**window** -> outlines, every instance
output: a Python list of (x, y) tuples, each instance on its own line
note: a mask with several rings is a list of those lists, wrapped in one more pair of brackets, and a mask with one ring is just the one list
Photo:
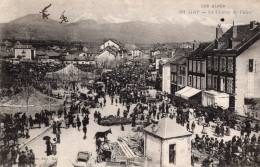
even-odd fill
[(192, 77), (193, 76), (189, 75), (189, 79), (188, 84), (190, 86), (192, 86)]
[(233, 93), (234, 92), (233, 89), (233, 78), (227, 78), (227, 93)]
[(221, 57), (220, 60), (220, 70), (221, 72), (225, 72), (226, 70), (226, 58), (225, 57)]
[(218, 76), (217, 78), (217, 76), (213, 76), (213, 88), (216, 89), (217, 89)]
[(254, 71), (254, 59), (249, 59), (248, 63), (249, 61), (248, 65), (248, 69), (250, 69), (247, 71), (252, 72)]
[(228, 73), (233, 73), (233, 57), (228, 57)]
[(200, 77), (197, 77), (197, 89), (200, 89)]
[(220, 91), (226, 92), (225, 91), (225, 77), (220, 77)]
[(169, 145), (169, 163), (175, 164), (176, 158), (176, 144), (173, 144)]
[(197, 72), (200, 73), (201, 71), (200, 61), (197, 61)]
[(207, 85), (208, 89), (211, 89), (212, 87), (211, 83), (212, 79), (212, 75), (208, 74), (207, 77)]
[(212, 57), (210, 56), (208, 56), (208, 64), (207, 69), (210, 70), (212, 69)]
[(218, 57), (216, 55), (214, 58), (214, 71), (218, 71)]
[(176, 78), (177, 80), (176, 75), (173, 74), (172, 77), (173, 77), (172, 81), (176, 83)]
[(205, 67), (205, 62), (203, 61), (201, 65), (201, 73), (204, 74), (205, 74), (205, 70), (206, 72)]
[(196, 61), (193, 61), (193, 72), (196, 72)]
[(196, 85), (196, 76), (193, 76), (193, 86), (195, 89)]
[(203, 91), (206, 87), (206, 82), (205, 77), (202, 77), (201, 80), (201, 89), (203, 89)]
[(183, 84), (182, 80), (182, 76), (180, 76), (178, 77), (179, 81), (179, 84), (182, 85)]
[(180, 74), (185, 75), (185, 67), (180, 66)]
[(173, 72), (177, 72), (177, 68), (176, 65), (172, 65), (171, 68), (172, 73)]
[(184, 76), (181, 78), (183, 79), (182, 84), (184, 86), (186, 86), (186, 77)]
[(192, 60), (189, 60), (189, 71), (192, 72)]

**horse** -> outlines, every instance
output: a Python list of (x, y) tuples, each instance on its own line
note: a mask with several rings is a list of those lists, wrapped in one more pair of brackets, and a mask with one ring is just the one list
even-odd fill
[(95, 135), (94, 139), (104, 138), (104, 141), (107, 137), (108, 133), (112, 134), (111, 127), (109, 130), (102, 132), (97, 132)]

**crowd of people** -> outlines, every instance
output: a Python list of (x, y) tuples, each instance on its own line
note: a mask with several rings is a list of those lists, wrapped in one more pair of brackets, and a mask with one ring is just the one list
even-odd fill
[(28, 118), (25, 113), (17, 113), (13, 115), (11, 114), (7, 114), (1, 115), (1, 141), (3, 141), (0, 151), (0, 165), (2, 165), (8, 167), (18, 163), (18, 167), (19, 166), (23, 167), (28, 166), (32, 167), (35, 166), (35, 156), (33, 150), (29, 150), (26, 146), (24, 151), (19, 145), (18, 140), (20, 138), (24, 138), (29, 139), (30, 137), (29, 133), (30, 129), (34, 128), (30, 119), (31, 117)]
[[(208, 156), (202, 162), (202, 167), (207, 167), (211, 165), (212, 164), (217, 162), (218, 166), (222, 167), (225, 166), (237, 166), (235, 167), (244, 166), (259, 166), (260, 164), (259, 158), (260, 142), (260, 138), (258, 135), (258, 140), (255, 134), (251, 136), (245, 135), (238, 136), (234, 136), (233, 135), (232, 140), (224, 141), (224, 139), (219, 140), (217, 137), (210, 137), (207, 135), (202, 135), (201, 137), (197, 134), (196, 133), (196, 137), (193, 139), (192, 144), (193, 149), (197, 149), (200, 153), (204, 153)], [(193, 163), (195, 163), (199, 156), (195, 154), (194, 153), (192, 157)]]
[[(93, 90), (97, 95), (94, 102), (99, 104), (95, 106), (102, 108), (106, 106), (107, 100), (105, 95), (108, 95), (112, 105), (117, 105), (121, 104), (126, 108), (122, 111), (119, 108), (115, 113), (116, 117), (121, 117), (121, 111), (124, 118), (131, 118), (132, 122), (132, 127), (136, 126), (138, 120), (145, 122), (144, 126), (148, 126), (155, 119), (159, 120), (164, 117), (169, 117), (176, 120), (177, 123), (185, 127), (189, 131), (196, 136), (191, 142), (193, 151), (196, 150), (200, 154), (207, 156), (202, 162), (202, 166), (209, 166), (216, 162), (221, 166), (260, 166), (259, 156), (260, 138), (251, 132), (254, 131), (258, 133), (259, 129), (258, 123), (254, 124), (249, 120), (238, 122), (231, 111), (219, 109), (205, 109), (198, 105), (192, 106), (173, 98), (166, 93), (156, 91), (156, 95), (153, 99), (148, 90), (150, 84), (148, 79), (149, 75), (148, 71), (149, 63), (136, 61), (129, 65), (123, 65), (101, 75), (100, 81), (104, 82), (105, 87), (104, 92), (100, 94), (103, 90), (99, 89)], [(18, 163), (22, 166), (28, 165), (32, 167), (35, 163), (35, 157), (33, 151), (27, 148), (22, 152), (17, 145), (10, 145), (10, 140), (16, 143), (19, 137), (30, 138), (29, 131), (37, 125), (40, 129), (43, 123), (46, 127), (52, 125), (52, 133), (55, 134), (55, 138), (45, 137), (46, 150), (47, 156), (53, 155), (57, 155), (57, 146), (60, 142), (61, 128), (61, 122), (65, 123), (66, 130), (71, 127), (83, 132), (83, 140), (87, 139), (87, 126), (89, 123), (89, 106), (86, 102), (83, 106), (71, 104), (69, 112), (64, 102), (64, 108), (56, 112), (60, 121), (54, 120), (52, 124), (50, 123), (55, 112), (45, 111), (35, 114), (35, 118), (27, 117), (26, 114), (6, 115), (4, 121), (4, 143), (9, 147), (4, 147), (1, 151), (0, 162), (7, 166), (10, 163), (15, 163), (18, 156)], [(226, 141), (222, 138), (225, 136), (230, 136), (230, 129), (235, 129), (240, 131), (240, 136), (233, 136), (232, 140)], [(95, 122), (100, 125), (102, 120), (102, 112), (95, 111), (94, 116)], [(45, 74), (41, 73), (42, 69), (35, 65), (34, 70), (41, 79)], [(195, 152), (192, 156), (192, 164), (196, 163), (200, 157)], [(210, 137), (209, 128), (214, 128), (214, 133), (215, 137)], [(203, 126), (201, 134), (197, 133), (196, 126)], [(136, 104), (131, 114), (130, 109), (133, 104)], [(76, 97), (75, 100), (80, 100), (80, 97)], [(123, 132), (124, 128), (121, 124), (121, 129)], [(50, 70), (42, 70), (46, 72)]]

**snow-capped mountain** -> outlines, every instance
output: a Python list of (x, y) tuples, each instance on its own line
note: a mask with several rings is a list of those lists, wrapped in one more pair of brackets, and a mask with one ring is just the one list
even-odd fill
[(177, 17), (173, 17), (171, 20), (172, 23), (174, 24), (178, 24), (183, 26), (187, 26), (192, 23), (194, 22), (198, 22), (202, 24), (202, 25), (211, 26), (217, 26), (217, 23), (209, 18), (207, 17), (202, 17), (204, 18), (196, 16), (181, 15)]
[[(203, 17), (186, 15), (178, 15), (178, 17), (170, 17), (166, 16), (163, 14), (159, 15), (155, 15), (151, 17), (143, 19), (141, 19), (142, 21), (150, 23), (159, 24), (174, 24), (183, 26), (187, 26), (192, 23), (194, 22), (198, 22), (202, 24), (202, 25), (211, 26), (217, 26), (218, 23), (211, 19), (207, 17)], [(112, 23), (122, 23), (131, 21), (129, 20), (128, 20), (109, 15), (103, 17), (90, 13), (84, 13), (84, 14), (75, 19), (72, 23), (74, 23), (88, 20), (92, 20), (96, 22), (97, 24)], [(136, 20), (130, 20), (133, 21), (138, 21)]]
[(111, 15), (105, 16), (106, 17), (101, 17), (97, 15), (95, 15), (91, 13), (84, 13), (84, 14), (77, 18), (71, 23), (73, 23), (89, 20), (93, 20), (97, 23), (99, 24), (110, 23), (120, 23), (127, 22), (130, 20), (127, 20), (115, 17)]
[(109, 15), (102, 18), (109, 23), (118, 23), (129, 22), (129, 20), (127, 20), (115, 17), (111, 15)]
[[(32, 14), (14, 20), (8, 23), (5, 23), (0, 26), (0, 36), (3, 39), (37, 39), (65, 41), (70, 41), (99, 42), (104, 39), (113, 38), (123, 42), (124, 43), (141, 43), (148, 44), (156, 42), (163, 43), (161, 42), (184, 41), (194, 40), (201, 41), (210, 41), (215, 39), (215, 26), (209, 26), (201, 24), (200, 22), (207, 24), (210, 20), (203, 20), (196, 21), (196, 17), (195, 19), (189, 17), (180, 19), (172, 18), (165, 18), (162, 16), (158, 17), (154, 17), (150, 20), (154, 23), (150, 23), (147, 21), (130, 21), (122, 23), (123, 20), (115, 18), (110, 16), (101, 18), (90, 14), (85, 14), (75, 20), (75, 23), (65, 24), (59, 24), (61, 22), (50, 19), (43, 20), (40, 14)], [(118, 23), (107, 23), (109, 22), (120, 22)], [(167, 23), (170, 22), (170, 24), (159, 24), (162, 23)], [(187, 24), (187, 26), (181, 26)]]
[(142, 20), (150, 23), (161, 24), (170, 24), (171, 23), (170, 19), (167, 18), (167, 17), (160, 15), (158, 16), (153, 16), (145, 20)]
[(107, 21), (101, 17), (98, 16), (91, 13), (84, 13), (84, 14), (75, 19), (72, 23), (80, 22), (82, 21), (89, 20), (93, 20), (99, 24), (103, 24), (108, 22)]
[(217, 26), (217, 23), (209, 18), (205, 17), (203, 18), (196, 16), (182, 15), (178, 15), (178, 17), (173, 17), (171, 18), (163, 15), (159, 15), (157, 16), (153, 16), (149, 18), (143, 20), (143, 21), (151, 23), (160, 24), (174, 24), (183, 26), (187, 26), (194, 22), (198, 22), (204, 25), (211, 26)]

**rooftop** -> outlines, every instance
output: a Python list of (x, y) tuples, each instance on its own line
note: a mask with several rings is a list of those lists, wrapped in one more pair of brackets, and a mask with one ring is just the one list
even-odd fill
[(115, 39), (108, 39), (104, 40), (103, 44), (106, 42), (111, 40), (111, 41), (115, 43), (121, 48), (123, 48), (124, 45), (119, 41)]
[[(219, 47), (218, 49), (215, 49), (215, 42), (212, 42), (210, 46), (207, 49), (207, 51), (220, 52), (237, 52), (246, 50), (249, 47), (256, 41), (260, 38), (260, 23), (253, 22), (255, 26), (252, 28), (250, 24), (242, 25), (234, 25), (228, 30), (219, 38), (218, 37)], [(229, 48), (229, 42), (230, 38), (232, 41), (232, 48)], [(235, 35), (232, 34), (235, 33)]]
[(178, 124), (177, 124), (175, 120), (168, 118), (170, 117), (166, 117), (162, 119), (161, 119), (158, 124), (158, 129), (156, 130), (153, 129), (154, 124), (151, 125), (145, 128), (144, 131), (147, 132), (147, 133), (160, 138), (163, 139), (179, 138), (180, 137), (191, 136), (192, 134), (186, 130), (186, 128)]
[(32, 45), (17, 45), (13, 48), (18, 49), (34, 49)]
[(189, 59), (190, 58), (204, 58), (205, 56), (205, 51), (204, 53), (205, 49), (209, 49), (207, 48), (213, 43), (209, 42), (204, 42), (200, 44), (198, 48), (191, 52), (190, 53)]
[(64, 59), (66, 61), (94, 61), (94, 57), (92, 56), (84, 56), (72, 55), (68, 55), (70, 56), (65, 56)]

